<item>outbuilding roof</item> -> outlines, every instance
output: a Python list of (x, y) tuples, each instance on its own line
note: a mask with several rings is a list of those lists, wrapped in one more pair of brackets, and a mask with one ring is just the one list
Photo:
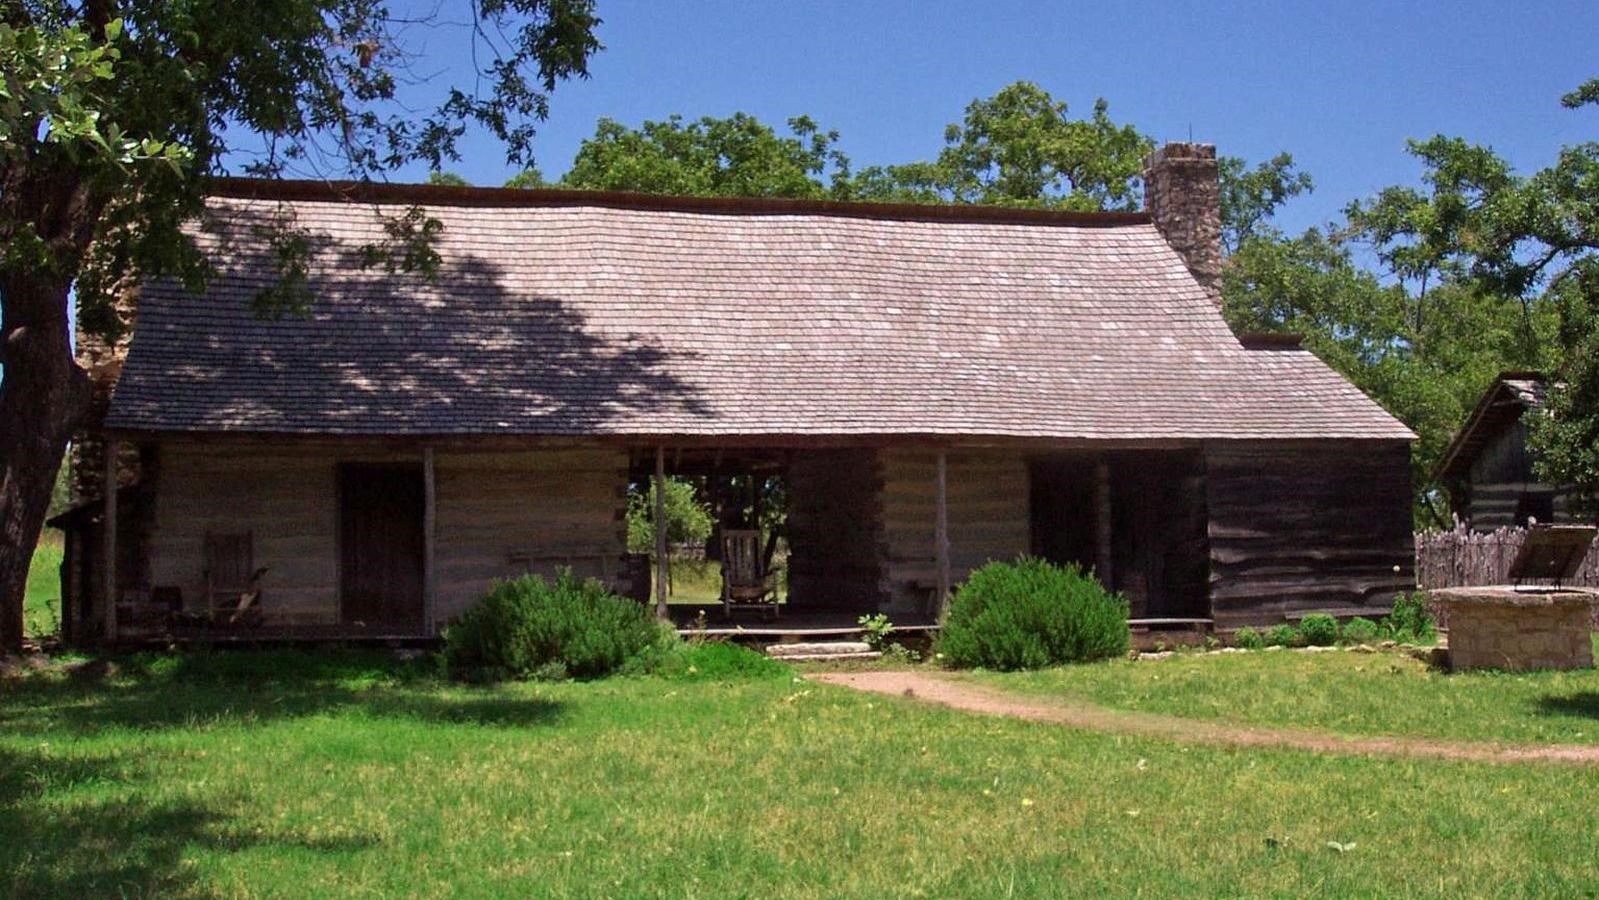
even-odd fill
[[(342, 435), (939, 436), (1113, 440), (1336, 438), (1410, 439), (1410, 431), (1310, 353), (1280, 342), (1249, 350), (1231, 333), (1212, 301), (1146, 216), (961, 207), (648, 197), (638, 195), (233, 180), (218, 182), (197, 239), (219, 270), (201, 296), (163, 282), (144, 287), (133, 341), (106, 424), (118, 430)], [(308, 316), (266, 320), (253, 313), (251, 300), (278, 276), (266, 227), (279, 221), (304, 231), (314, 250), (307, 283), (315, 299)], [(364, 264), (362, 248), (384, 240), (384, 221), (416, 205), (442, 223), (434, 278)]]
[(1465, 477), (1484, 446), (1506, 426), (1520, 419), (1526, 410), (1540, 408), (1544, 405), (1548, 381), (1542, 373), (1530, 371), (1509, 371), (1500, 373), (1479, 400), (1462, 427), (1446, 449), (1435, 469), (1434, 477)]

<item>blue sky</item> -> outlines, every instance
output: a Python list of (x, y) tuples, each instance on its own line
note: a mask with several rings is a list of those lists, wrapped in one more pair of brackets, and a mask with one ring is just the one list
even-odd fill
[[(1404, 152), (1404, 139), (1446, 133), (1494, 146), (1524, 172), (1548, 164), (1561, 145), (1599, 137), (1599, 112), (1562, 110), (1558, 97), (1599, 71), (1599, 3), (1205, 3), (842, 2), (692, 2), (600, 0), (604, 49), (591, 63), (591, 80), (560, 85), (539, 140), (538, 161), (547, 176), (558, 176), (602, 115), (630, 124), (676, 112), (692, 117), (748, 112), (774, 124), (803, 113), (842, 133), (842, 147), (859, 167), (930, 157), (941, 147), (944, 125), (959, 119), (965, 104), (1016, 80), (1032, 80), (1085, 116), (1098, 96), (1109, 100), (1113, 117), (1164, 140), (1192, 138), (1215, 143), (1222, 153), (1257, 160), (1286, 149), (1317, 179), (1317, 192), (1286, 209), (1279, 222), (1293, 231), (1337, 215), (1346, 202), (1390, 184), (1415, 182), (1419, 169)], [(455, 170), (478, 184), (499, 184), (511, 173), (493, 140), (473, 136)], [(421, 67), (449, 76), (448, 60), (462, 58), (464, 37), (449, 32), (431, 34)], [(420, 180), (424, 171), (401, 172), (397, 180)]]

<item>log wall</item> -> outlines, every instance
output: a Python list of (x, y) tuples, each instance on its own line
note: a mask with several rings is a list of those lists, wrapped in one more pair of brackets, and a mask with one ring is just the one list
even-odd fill
[[(951, 451), (948, 456), (947, 486), (951, 576), (956, 586), (974, 569), (991, 560), (1011, 560), (1030, 551), (1028, 464), (1022, 454), (987, 451)], [(880, 591), (888, 614), (926, 613), (930, 588), (937, 580), (934, 546), (936, 457), (934, 451), (888, 449), (881, 452), (884, 566)]]
[(204, 541), (207, 533), (253, 532), (255, 566), (269, 568), (263, 582), (262, 607), (272, 622), (287, 624), (330, 624), (338, 622), (337, 496), (334, 458), (325, 450), (167, 441), (159, 449), (161, 477), (153, 498), (153, 525), (147, 539), (150, 584), (179, 586), (188, 609), (204, 609)]
[(1526, 526), (1529, 515), (1543, 524), (1571, 524), (1578, 520), (1569, 507), (1567, 495), (1545, 484), (1533, 481), (1515, 482), (1475, 482), (1470, 485), (1468, 506), (1465, 512), (1473, 529), (1486, 532), (1501, 528)]
[(436, 459), (436, 609), (441, 622), (459, 615), (483, 594), (493, 580), (530, 572), (553, 575), (559, 567), (570, 566), (578, 576), (599, 578), (619, 592), (627, 588), (622, 558), (626, 548), (625, 517), (628, 458), (625, 451), (609, 449), (577, 449), (511, 453), (438, 453)]
[(1414, 587), (1409, 446), (1405, 443), (1348, 441), (1307, 444), (1245, 442), (1211, 445), (1206, 451), (1212, 610), (1218, 628), (1268, 624), (1317, 608), (1349, 613), (1363, 606), (1385, 611), (1397, 593)]
[[(341, 462), (420, 461), (421, 453), (341, 454), (323, 447), (217, 445), (171, 440), (160, 447), (162, 477), (153, 498), (153, 521), (147, 541), (151, 585), (179, 585), (187, 605), (198, 609), (203, 603), (205, 533), (253, 531), (255, 565), (270, 567), (263, 584), (263, 609), (273, 625), (332, 624), (339, 621), (337, 464)], [(615, 449), (436, 453), (436, 611), (441, 623), (461, 613), (495, 580), (529, 571), (548, 573), (568, 564), (580, 575), (601, 577), (614, 583), (624, 574), (626, 453)]]

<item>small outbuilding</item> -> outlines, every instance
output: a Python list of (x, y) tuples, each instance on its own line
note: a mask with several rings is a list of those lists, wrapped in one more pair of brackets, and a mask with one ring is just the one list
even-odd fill
[[(1319, 609), (1380, 615), (1412, 582), (1410, 431), (1291, 338), (1235, 336), (1219, 313), (1220, 244), (1214, 148), (1177, 143), (1151, 156), (1143, 214), (219, 179), (196, 237), (218, 272), (198, 297), (166, 282), (144, 286), (128, 353), (85, 343), (108, 399), (103, 426), (80, 442), (79, 472), (112, 474), (122, 491), (82, 484), (95, 521), (119, 523), (69, 541), (68, 598), (77, 639), (172, 636), (153, 622), (207, 622), (214, 637), (232, 623), (256, 636), (427, 638), (468, 607), (495, 578), (567, 567), (628, 592), (648, 587), (647, 564), (626, 552), (627, 489), (668, 473), (754, 473), (782, 479), (787, 494), (788, 594), (781, 620), (885, 612), (897, 622), (931, 621), (954, 586), (983, 562), (1029, 554), (1085, 565), (1130, 599), (1134, 619), (1230, 626), (1271, 623)], [(251, 302), (278, 277), (270, 228), (288, 223), (311, 247), (307, 315), (261, 319)], [(434, 278), (366, 264), (389, 222), (415, 208), (441, 223)], [(248, 621), (226, 606), (255, 590)]]
[(1444, 485), (1461, 520), (1472, 530), (1487, 532), (1506, 527), (1525, 527), (1532, 521), (1543, 524), (1569, 524), (1576, 521), (1567, 504), (1569, 492), (1540, 481), (1534, 472), (1535, 456), (1528, 446), (1528, 415), (1543, 409), (1548, 383), (1542, 373), (1527, 371), (1503, 371), (1484, 393), (1434, 469), (1436, 479)]

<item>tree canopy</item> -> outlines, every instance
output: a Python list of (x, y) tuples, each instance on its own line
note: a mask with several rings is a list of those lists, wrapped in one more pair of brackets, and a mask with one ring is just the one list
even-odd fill
[(836, 147), (838, 132), (821, 130), (811, 118), (802, 115), (788, 120), (789, 135), (780, 135), (773, 128), (742, 112), (725, 119), (706, 117), (688, 123), (676, 114), (663, 121), (648, 121), (635, 130), (609, 119), (600, 119), (595, 134), (581, 144), (570, 169), (560, 181), (562, 187), (687, 195), (820, 198), (841, 196), (848, 173), (848, 160)]
[(1144, 159), (1154, 142), (1131, 126), (1113, 123), (1106, 100), (1097, 100), (1089, 119), (1071, 119), (1067, 104), (1031, 82), (1015, 82), (991, 97), (974, 100), (967, 106), (962, 122), (947, 126), (944, 147), (933, 160), (863, 169), (854, 180), (851, 193), (860, 198), (1046, 207), (1080, 210), (1139, 209), (1142, 199), (1140, 176)]

